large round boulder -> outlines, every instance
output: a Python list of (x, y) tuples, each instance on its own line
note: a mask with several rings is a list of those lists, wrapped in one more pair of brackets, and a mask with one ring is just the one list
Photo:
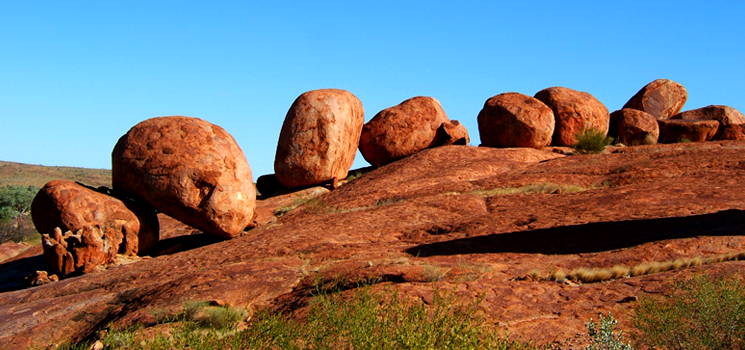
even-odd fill
[[(450, 122), (439, 101), (431, 97), (418, 96), (406, 100), (395, 106), (387, 108), (379, 112), (369, 121), (364, 125), (360, 138), (359, 149), (364, 158), (373, 166), (381, 166), (411, 155), (424, 149), (441, 145), (446, 141), (444, 124)], [(457, 125), (449, 125), (448, 128), (452, 131), (456, 131)]]
[(492, 147), (523, 147), (540, 148), (550, 145), (555, 126), (554, 112), (547, 105), (535, 98), (515, 92), (508, 92), (491, 97), (485, 103), (477, 118), (481, 142), (481, 146)]
[(739, 139), (739, 135), (733, 131), (737, 129), (731, 126), (745, 124), (745, 118), (741, 112), (732, 107), (721, 105), (712, 105), (701, 108), (690, 110), (675, 115), (670, 119), (695, 120), (715, 120), (719, 122), (719, 127), (716, 134), (714, 135), (713, 140), (722, 140)]
[(145, 203), (138, 203), (131, 199), (125, 198), (119, 199), (103, 192), (69, 180), (52, 180), (40, 189), (32, 202), (31, 209), (32, 219), (38, 232), (45, 234), (51, 234), (55, 228), (59, 228), (63, 231), (71, 231), (75, 232), (88, 226), (97, 227), (106, 232), (112, 239), (111, 245), (114, 254), (118, 253), (128, 255), (144, 254), (156, 245), (159, 239), (159, 225), (156, 212)]
[(251, 222), (254, 213), (256, 194), (249, 165), (242, 151), (231, 135), (222, 128), (201, 119), (179, 116), (148, 119), (132, 127), (117, 143), (112, 153), (112, 173), (114, 189), (123, 191), (146, 201), (160, 211), (184, 223), (208, 233), (224, 238), (231, 238), (240, 234)]
[(674, 115), (679, 113), (687, 100), (687, 90), (680, 84), (671, 80), (665, 79), (658, 79), (641, 88), (623, 107), (640, 110), (650, 114), (658, 119), (669, 119)]
[(563, 87), (552, 87), (540, 91), (533, 96), (547, 105), (553, 112), (555, 120), (555, 128), (552, 141), (552, 145), (559, 146), (570, 146), (575, 145), (578, 141), (576, 136), (584, 129), (590, 129), (607, 134), (609, 126), (609, 121), (610, 117), (608, 109), (597, 99), (589, 93), (579, 91)]
[(361, 101), (349, 91), (335, 89), (324, 89), (305, 92), (294, 101), (285, 118), (280, 134), (275, 157), (274, 168), (277, 179), (282, 186), (288, 188), (302, 187), (327, 183), (332, 183), (334, 187), (338, 186), (338, 181), (345, 178), (354, 161), (364, 121), (364, 111)]
[(657, 119), (645, 112), (639, 110), (624, 108), (610, 114), (610, 125), (608, 135), (612, 137), (620, 143), (631, 146), (656, 144), (659, 136), (659, 127)]

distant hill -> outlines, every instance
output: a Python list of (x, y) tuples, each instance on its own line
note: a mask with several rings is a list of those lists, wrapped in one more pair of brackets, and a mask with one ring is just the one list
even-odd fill
[(0, 187), (6, 185), (35, 186), (40, 188), (48, 182), (57, 179), (63, 179), (77, 181), (95, 187), (104, 186), (111, 187), (111, 170), (103, 169), (96, 169), (69, 167), (59, 167), (34, 165), (19, 163), (0, 161)]

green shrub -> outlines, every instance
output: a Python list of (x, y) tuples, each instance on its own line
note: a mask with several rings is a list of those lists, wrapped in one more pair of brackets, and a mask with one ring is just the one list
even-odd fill
[(633, 322), (638, 331), (635, 337), (640, 345), (673, 349), (745, 349), (745, 283), (741, 276), (727, 278), (713, 279), (707, 276), (699, 276), (679, 284), (669, 296), (660, 298), (643, 298), (635, 309)]
[(595, 129), (583, 128), (580, 132), (575, 135), (578, 141), (573, 147), (578, 153), (586, 154), (591, 153), (598, 153), (604, 150), (613, 140), (613, 138), (606, 136), (606, 133)]
[(613, 317), (611, 312), (606, 319), (600, 312), (599, 317), (600, 321), (599, 328), (592, 318), (586, 324), (589, 335), (592, 339), (592, 344), (586, 347), (587, 350), (632, 350), (631, 345), (623, 343), (623, 332), (619, 330), (618, 334), (615, 334), (614, 329), (618, 323)]
[(187, 301), (184, 305), (183, 318), (188, 321), (194, 322), (198, 325), (205, 328), (222, 329), (230, 328), (236, 326), (245, 316), (245, 311), (228, 306), (211, 306), (208, 302), (202, 301)]

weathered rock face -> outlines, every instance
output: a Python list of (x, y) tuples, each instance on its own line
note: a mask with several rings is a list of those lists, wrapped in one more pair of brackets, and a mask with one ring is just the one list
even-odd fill
[(659, 126), (659, 142), (664, 143), (675, 143), (684, 141), (697, 142), (710, 141), (716, 133), (719, 126), (719, 122), (715, 120), (691, 120), (670, 119), (666, 120), (658, 120)]
[(345, 178), (354, 161), (364, 120), (364, 111), (361, 101), (348, 91), (336, 89), (323, 89), (305, 92), (296, 99), (288, 111), (280, 133), (274, 164), (275, 174), (281, 185), (288, 188), (308, 186), (331, 182), (335, 185), (340, 180)]
[(224, 238), (231, 238), (240, 234), (252, 220), (255, 204), (256, 194), (249, 165), (243, 153), (231, 135), (222, 128), (200, 119), (180, 116), (149, 119), (136, 125), (120, 138), (112, 153), (112, 178), (114, 189), (127, 192), (146, 201), (159, 210), (180, 221), (211, 234)]
[(32, 203), (31, 210), (33, 222), (38, 232), (43, 233), (51, 233), (57, 227), (64, 231), (77, 231), (88, 226), (95, 226), (107, 232), (112, 230), (120, 232), (115, 236), (120, 236), (121, 240), (112, 248), (115, 255), (118, 252), (127, 255), (135, 255), (139, 253), (146, 253), (157, 244), (159, 237), (158, 219), (155, 211), (142, 204), (127, 199), (121, 200), (69, 180), (54, 180), (46, 184), (37, 194)]
[(467, 129), (459, 121), (455, 120), (451, 120), (442, 124), (442, 125), (438, 131), (438, 135), (441, 130), (444, 135), (444, 140), (441, 145), (470, 145), (470, 138)]
[(491, 97), (485, 103), (477, 118), (482, 146), (491, 147), (524, 147), (539, 148), (550, 145), (555, 126), (554, 112), (547, 105), (535, 98), (515, 92), (508, 92)]
[(658, 79), (645, 86), (634, 95), (623, 107), (640, 110), (648, 113), (658, 119), (669, 119), (674, 115), (679, 113), (687, 100), (687, 90), (680, 84), (667, 79)]
[(555, 119), (555, 128), (552, 141), (552, 145), (559, 146), (570, 146), (577, 143), (576, 135), (583, 129), (593, 129), (607, 134), (609, 126), (609, 114), (608, 110), (602, 103), (589, 93), (578, 91), (563, 87), (551, 87), (538, 92), (534, 97), (544, 103), (552, 109)]
[[(442, 126), (450, 121), (438, 101), (431, 97), (418, 96), (404, 101), (397, 105), (383, 110), (376, 114), (362, 129), (359, 148), (362, 155), (371, 165), (381, 166), (411, 155), (424, 149), (441, 145), (447, 140), (446, 132), (444, 128), (438, 133)], [(451, 125), (449, 130), (456, 131), (458, 125)]]
[(122, 232), (114, 228), (94, 226), (85, 226), (74, 233), (68, 230), (64, 234), (58, 226), (49, 234), (42, 234), (42, 244), (45, 258), (54, 274), (63, 278), (76, 273), (91, 273), (97, 266), (114, 262), (116, 258), (117, 250), (123, 239)]
[(714, 138), (714, 140), (745, 140), (745, 124), (732, 124), (728, 125), (720, 125)]
[(645, 112), (638, 110), (625, 108), (614, 112), (610, 114), (610, 122), (609, 135), (619, 142), (628, 146), (656, 144), (659, 136), (659, 126), (657, 120), (651, 115)]
[(705, 107), (686, 111), (675, 115), (670, 119), (695, 120), (715, 120), (719, 122), (720, 127), (713, 139), (716, 140), (723, 140), (732, 139), (726, 137), (732, 137), (733, 133), (732, 131), (725, 133), (725, 129), (728, 129), (727, 126), (734, 125), (740, 125), (745, 124), (745, 118), (742, 113), (732, 107), (720, 105), (711, 105)]

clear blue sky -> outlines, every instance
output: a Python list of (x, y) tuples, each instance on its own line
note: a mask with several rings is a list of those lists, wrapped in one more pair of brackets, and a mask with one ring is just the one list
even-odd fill
[[(591, 93), (614, 112), (643, 86), (657, 78), (672, 79), (684, 85), (690, 94), (685, 110), (721, 103), (745, 112), (745, 25), (745, 2), (735, 1), (461, 1), (393, 1), (357, 2), (297, 1), (291, 2), (207, 1), (1, 1), (0, 14), (0, 160), (46, 165), (110, 168), (110, 153), (118, 138), (139, 121), (158, 116), (179, 115), (198, 117), (222, 126), (236, 138), (251, 166), (255, 177), (273, 172), (273, 161), (281, 125), (289, 106), (298, 95), (312, 89), (337, 88), (349, 90), (363, 102), (367, 121), (379, 111), (416, 95), (437, 97), (450, 118), (460, 120), (470, 131), (473, 146), (479, 144), (476, 117), (487, 97), (512, 90), (530, 95), (549, 86), (563, 86)], [(358, 152), (354, 168), (367, 165)]]

